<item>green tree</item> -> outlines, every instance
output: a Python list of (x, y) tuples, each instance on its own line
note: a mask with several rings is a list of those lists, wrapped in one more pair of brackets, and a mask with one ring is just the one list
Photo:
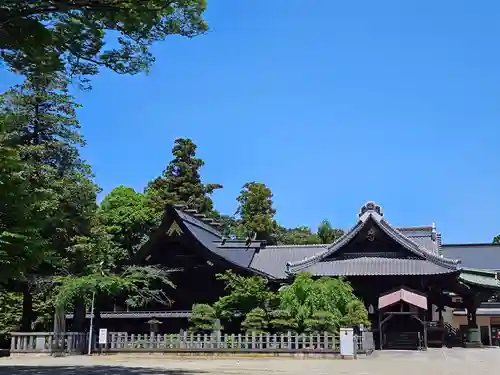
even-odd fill
[(180, 138), (175, 140), (172, 152), (174, 158), (167, 166), (162, 175), (149, 183), (146, 192), (152, 203), (156, 211), (159, 215), (163, 214), (165, 205), (169, 203), (174, 204), (183, 204), (190, 208), (196, 209), (198, 212), (208, 214), (212, 212), (213, 208), (213, 203), (210, 194), (215, 190), (223, 187), (218, 184), (202, 184), (199, 170), (204, 165), (204, 161), (196, 156), (196, 152), (197, 146), (189, 139)]
[(155, 224), (154, 212), (148, 204), (147, 197), (143, 194), (135, 192), (134, 189), (123, 186), (119, 186), (111, 191), (103, 200), (100, 205), (98, 212), (101, 221), (105, 226), (107, 232), (113, 235), (113, 240), (128, 252), (128, 258), (132, 259), (136, 252), (148, 238), (148, 235)]
[(23, 213), (29, 217), (32, 215), (38, 219), (27, 238), (39, 238), (38, 246), (31, 246), (26, 251), (30, 258), (23, 261), (23, 272), (11, 281), (17, 290), (21, 289), (23, 294), (23, 329), (28, 330), (35, 317), (33, 313), (33, 295), (37, 293), (35, 279), (41, 276), (50, 277), (59, 269), (72, 267), (78, 269), (82, 267), (80, 254), (68, 251), (73, 242), (74, 237), (88, 232), (88, 220), (95, 211), (97, 187), (93, 182), (89, 166), (80, 158), (78, 148), (84, 144), (79, 132), (79, 126), (75, 112), (77, 105), (67, 90), (67, 79), (59, 75), (29, 77), (23, 84), (14, 87), (3, 95), (0, 108), (1, 116), (7, 124), (8, 132), (4, 133), (1, 146), (14, 150), (19, 156), (19, 164), (22, 168), (25, 181), (24, 192), (39, 198)]
[(46, 195), (44, 191), (32, 191), (29, 178), (32, 173), (32, 168), (23, 164), (19, 150), (10, 147), (0, 146), (0, 279), (0, 283), (4, 284), (10, 280), (18, 279), (29, 270), (38, 265), (43, 259), (43, 252), (44, 242), (37, 227), (44, 217), (44, 211), (37, 209), (38, 201), (43, 199)]
[(321, 333), (322, 332), (334, 332), (338, 330), (339, 324), (339, 320), (337, 314), (329, 311), (314, 311), (310, 317), (304, 320), (304, 325), (307, 332)]
[(493, 242), (495, 244), (500, 243), (500, 235), (498, 235), (494, 237)]
[(273, 207), (273, 195), (269, 187), (262, 183), (250, 182), (244, 185), (237, 199), (239, 206), (237, 210), (237, 215), (239, 216), (240, 228), (238, 231), (240, 235), (246, 236), (255, 234), (258, 240), (267, 240), (270, 245), (276, 242), (273, 237), (273, 231), (275, 227), (275, 223), (274, 216), (276, 211)]
[(267, 313), (263, 308), (257, 307), (248, 312), (245, 317), (241, 325), (242, 329), (247, 332), (252, 332), (259, 333), (266, 332), (269, 324)]
[(334, 242), (343, 235), (343, 231), (342, 230), (333, 228), (330, 223), (327, 219), (324, 219), (320, 224), (318, 228), (317, 235), (320, 239), (320, 243), (326, 244), (330, 244)]
[(277, 244), (282, 245), (297, 245), (318, 244), (322, 243), (320, 237), (316, 234), (311, 231), (311, 229), (305, 226), (301, 226), (294, 228), (287, 228), (279, 227), (276, 232)]
[(204, 33), (208, 28), (201, 16), (206, 8), (205, 0), (149, 0), (145, 1), (129, 0), (20, 0), (16, 1), (3, 1), (0, 7), (0, 45), (1, 57), (12, 71), (27, 74), (38, 72), (45, 73), (64, 70), (73, 75), (96, 75), (100, 67), (106, 67), (116, 72), (134, 74), (149, 69), (155, 59), (148, 49), (152, 43), (164, 40), (167, 36), (176, 35), (191, 37)]
[(224, 319), (231, 320), (239, 314), (245, 315), (255, 308), (260, 308), (269, 311), (275, 302), (276, 294), (269, 289), (268, 283), (267, 279), (258, 276), (246, 277), (234, 274), (229, 270), (222, 274), (218, 274), (217, 279), (223, 281), (226, 287), (228, 294), (219, 298), (219, 299), (214, 305), (218, 317)]
[(284, 310), (278, 308), (271, 311), (270, 314), (271, 318), (269, 324), (275, 331), (280, 332), (297, 331), (298, 327), (297, 321), (294, 316), (292, 316), (290, 311)]
[(125, 305), (132, 308), (143, 307), (153, 302), (167, 305), (171, 302), (168, 295), (169, 288), (176, 288), (170, 279), (171, 271), (157, 265), (135, 265), (128, 250), (113, 240), (114, 234), (107, 233), (108, 228), (101, 223), (101, 218), (95, 214), (90, 223), (90, 230), (87, 236), (80, 236), (74, 239), (74, 245), (70, 247), (69, 251), (80, 255), (82, 267), (75, 273), (71, 267), (58, 275), (55, 279), (54, 305), (69, 308), (75, 305), (75, 314), (84, 314), (85, 302), (89, 302), (92, 294), (96, 294), (96, 328), (99, 324), (100, 308), (100, 301), (108, 301), (115, 298), (123, 299)]
[[(22, 313), (22, 302), (23, 298), (22, 294), (4, 290), (0, 292), (0, 337), (5, 339), (8, 335), (11, 332), (19, 330), (21, 321)], [(3, 341), (1, 338), (0, 342)]]
[(216, 326), (216, 313), (215, 309), (211, 306), (207, 304), (194, 304), (191, 310), (191, 315), (189, 319), (192, 331), (196, 332), (209, 333), (214, 330), (221, 328)]
[(361, 324), (369, 324), (368, 314), (362, 302), (357, 299), (350, 284), (342, 279), (336, 278), (321, 278), (315, 281), (308, 273), (300, 273), (290, 286), (282, 289), (279, 293), (280, 305), (279, 309), (286, 312), (290, 317), (294, 317), (299, 332), (308, 331), (315, 331), (319, 329), (323, 330), (325, 326), (334, 327), (336, 331), (342, 323)]

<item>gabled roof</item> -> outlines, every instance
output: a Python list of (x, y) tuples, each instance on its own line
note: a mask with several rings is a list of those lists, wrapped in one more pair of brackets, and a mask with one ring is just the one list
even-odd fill
[(313, 256), (324, 251), (330, 245), (324, 244), (320, 245), (290, 245), (268, 246), (255, 253), (254, 257), (250, 265), (251, 268), (261, 271), (274, 276), (275, 278), (282, 279), (287, 278), (286, 267), (287, 262), (299, 261), (305, 258)]
[[(229, 265), (235, 266), (246, 269), (250, 269), (250, 264), (256, 252), (265, 245), (265, 241), (249, 240), (240, 240), (226, 239), (214, 226), (214, 221), (198, 213), (194, 210), (184, 209), (180, 206), (167, 205), (162, 221), (159, 227), (143, 247), (143, 251), (142, 255), (145, 256), (145, 251), (153, 246), (162, 236), (166, 235), (171, 225), (175, 222), (181, 229), (184, 235), (189, 236), (208, 252), (208, 256), (219, 261), (225, 262)], [(254, 272), (268, 277), (273, 275), (268, 275), (259, 270), (254, 270)]]
[[(399, 231), (393, 227), (384, 219), (381, 207), (373, 202), (368, 202), (361, 208), (356, 225), (323, 251), (315, 255), (303, 259), (299, 261), (292, 261), (287, 263), (287, 273), (293, 273), (304, 271), (309, 271), (308, 268), (312, 267), (337, 252), (350, 242), (368, 223), (373, 222), (386, 234), (396, 242), (409, 251), (418, 259), (422, 260), (432, 268), (436, 266), (440, 267), (441, 272), (436, 273), (456, 272), (459, 269), (460, 261), (442, 257), (439, 253), (438, 245), (432, 245), (432, 247), (427, 247), (420, 241), (415, 240), (415, 232), (412, 239), (404, 234), (404, 231), (409, 232), (409, 227)], [(382, 265), (391, 274), (409, 274), (394, 268), (395, 264), (392, 259), (387, 259), (387, 265)], [(435, 241), (437, 244), (437, 234), (434, 227), (431, 229), (435, 236)], [(403, 267), (411, 267), (403, 262), (399, 263), (404, 263)], [(386, 268), (392, 267), (390, 271)], [(406, 261), (413, 261), (412, 258)], [(332, 276), (337, 274), (335, 271)], [(314, 268), (310, 270), (314, 272)]]
[(379, 309), (382, 309), (392, 305), (398, 302), (403, 301), (414, 306), (427, 310), (427, 297), (415, 291), (412, 291), (406, 288), (401, 288), (397, 290), (383, 295), (379, 297), (378, 306)]
[[(167, 206), (161, 225), (149, 239), (143, 250), (151, 246), (170, 230), (174, 221), (180, 227), (183, 233), (202, 246), (208, 259), (221, 261), (273, 279), (284, 279), (295, 272), (306, 271), (318, 275), (332, 276), (377, 275), (397, 274), (404, 275), (420, 275), (456, 272), (459, 267), (459, 262), (443, 257), (439, 234), (434, 225), (418, 227), (394, 228), (384, 219), (381, 208), (373, 202), (369, 202), (362, 207), (357, 224), (333, 244), (266, 246), (265, 241), (231, 239), (225, 238), (217, 228), (217, 223), (194, 210), (172, 205)], [(371, 220), (386, 234), (414, 254), (414, 259), (403, 259), (380, 256), (379, 258), (362, 256), (354, 259), (327, 261), (325, 258), (337, 252), (360, 232)]]

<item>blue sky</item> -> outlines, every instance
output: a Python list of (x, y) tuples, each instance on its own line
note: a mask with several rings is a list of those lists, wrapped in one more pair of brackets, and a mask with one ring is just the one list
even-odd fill
[[(359, 206), (371, 199), (383, 206), (388, 221), (399, 226), (428, 225), (435, 221), (445, 243), (470, 242), (490, 242), (500, 229), (497, 211), (500, 207), (500, 137), (500, 30), (498, 1), (431, 0), (369, 0), (347, 1), (315, 0), (308, 7), (304, 1), (208, 0), (207, 19), (212, 30), (206, 35), (190, 40), (175, 37), (152, 48), (158, 60), (150, 74), (127, 77), (105, 72), (93, 79), (93, 92), (76, 94), (83, 107), (79, 113), (88, 147), (83, 151), (105, 193), (121, 183), (141, 191), (148, 181), (159, 174), (171, 157), (170, 151), (175, 137), (190, 137), (199, 145), (199, 156), (207, 162), (201, 174), (205, 182), (225, 185), (214, 197), (218, 210), (232, 214), (236, 208), (235, 198), (245, 181), (265, 182), (272, 189), (279, 222), (286, 226), (307, 225), (314, 228), (326, 217), (337, 227), (347, 228), (354, 224)], [(2, 89), (15, 80), (4, 72), (0, 76)]]

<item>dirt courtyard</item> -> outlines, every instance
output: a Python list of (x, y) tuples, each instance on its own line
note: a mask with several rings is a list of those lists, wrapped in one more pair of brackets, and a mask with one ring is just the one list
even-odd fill
[(345, 374), (360, 375), (435, 375), (452, 375), (496, 374), (500, 365), (500, 349), (495, 348), (481, 349), (469, 349), (455, 348), (453, 349), (431, 349), (426, 352), (398, 352), (394, 351), (378, 352), (369, 357), (356, 360), (300, 359), (278, 358), (247, 359), (225, 358), (213, 359), (181, 358), (162, 356), (112, 356), (94, 357), (78, 356), (61, 358), (41, 357), (17, 357), (0, 359), (0, 375), (193, 375), (197, 374), (218, 375), (259, 375), (276, 374), (311, 375), (330, 374), (341, 375)]

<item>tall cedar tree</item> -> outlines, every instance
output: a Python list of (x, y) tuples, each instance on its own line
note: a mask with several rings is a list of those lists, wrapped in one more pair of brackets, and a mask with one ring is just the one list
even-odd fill
[(38, 286), (40, 277), (51, 275), (57, 272), (77, 272), (84, 267), (84, 258), (79, 252), (70, 250), (76, 236), (87, 234), (90, 230), (89, 221), (96, 209), (96, 200), (97, 186), (92, 182), (90, 168), (80, 158), (78, 148), (84, 144), (79, 132), (79, 126), (75, 112), (77, 105), (67, 91), (67, 79), (58, 75), (45, 75), (28, 78), (23, 84), (14, 87), (3, 95), (0, 111), (8, 126), (8, 132), (4, 134), (2, 145), (18, 152), (26, 179), (25, 193), (44, 196), (30, 207), (30, 215), (36, 215), (42, 211), (43, 217), (36, 224), (36, 234), (42, 241), (43, 246), (30, 249), (31, 258), (25, 265), (22, 273), (17, 276), (16, 288), (21, 288), (23, 295), (23, 329), (29, 330), (34, 317), (33, 310), (33, 296)]
[(162, 175), (149, 183), (146, 192), (158, 213), (163, 213), (166, 204), (183, 204), (190, 208), (196, 209), (199, 213), (211, 214), (213, 211), (213, 202), (210, 195), (213, 191), (222, 187), (222, 185), (216, 184), (202, 184), (199, 170), (204, 165), (204, 161), (196, 156), (196, 152), (197, 146), (189, 139), (180, 138), (175, 140), (172, 152), (174, 158), (167, 166)]
[(148, 50), (152, 43), (163, 40), (170, 35), (193, 37), (205, 32), (208, 28), (202, 17), (206, 7), (206, 0), (150, 0), (146, 1), (128, 0), (3, 0), (0, 5), (0, 57), (12, 71), (28, 75), (33, 72), (44, 73), (66, 71), (72, 75), (81, 76), (94, 75), (98, 73), (100, 67), (105, 67), (119, 73), (133, 74), (149, 70), (155, 59)]
[(80, 324), (85, 312), (85, 301), (94, 291), (99, 301), (114, 296), (125, 296), (127, 306), (140, 306), (152, 301), (168, 303), (165, 286), (172, 286), (168, 271), (155, 266), (130, 266), (131, 257), (124, 239), (122, 243), (113, 241), (113, 237), (102, 224), (102, 219), (98, 214), (96, 200), (97, 186), (93, 183), (90, 168), (80, 157), (78, 147), (83, 144), (75, 114), (76, 105), (66, 89), (68, 81), (59, 75), (31, 77), (22, 85), (16, 87), (4, 95), (1, 108), (2, 118), (6, 118), (11, 130), (2, 139), (5, 145), (19, 152), (21, 164), (29, 170), (27, 192), (45, 192), (45, 198), (37, 201), (33, 211), (42, 210), (44, 214), (43, 219), (36, 223), (37, 232), (45, 244), (37, 253), (39, 262), (26, 263), (22, 274), (18, 275), (18, 284), (22, 287), (23, 299), (23, 316), (22, 329), (28, 331), (35, 317), (33, 313), (33, 294), (40, 291), (39, 279), (47, 277), (54, 287), (52, 298), (56, 306), (70, 308), (75, 303), (75, 320)]
[(239, 206), (236, 213), (239, 217), (240, 221), (240, 228), (238, 231), (240, 236), (251, 236), (255, 235), (258, 240), (266, 240), (271, 244), (275, 243), (273, 231), (276, 226), (274, 218), (276, 211), (273, 207), (273, 195), (270, 189), (264, 183), (250, 182), (244, 185), (237, 199)]

